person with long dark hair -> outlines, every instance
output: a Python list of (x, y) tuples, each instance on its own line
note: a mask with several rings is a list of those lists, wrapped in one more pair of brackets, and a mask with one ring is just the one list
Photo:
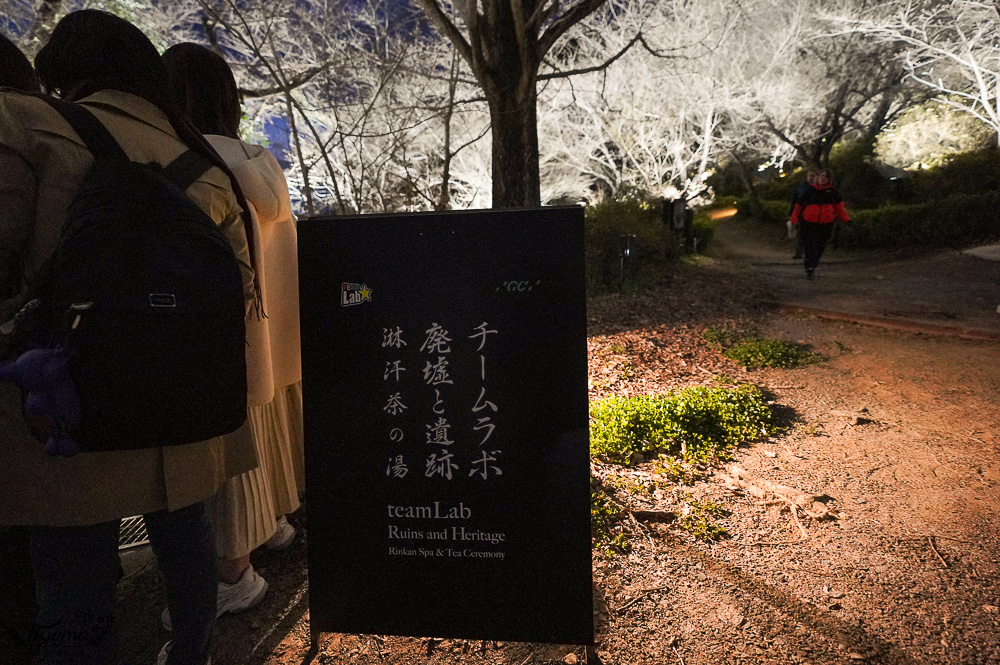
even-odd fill
[(0, 33), (0, 87), (8, 87), (30, 92), (37, 92), (41, 90), (35, 72), (27, 58), (16, 45)]
[[(115, 587), (120, 574), (118, 535), (120, 518), (142, 514), (165, 584), (167, 602), (174, 620), (173, 640), (160, 651), (158, 664), (203, 665), (209, 660), (218, 578), (215, 539), (205, 501), (228, 479), (257, 466), (250, 424), (229, 435), (195, 443), (124, 451), (84, 452), (67, 459), (46, 456), (22, 415), (20, 393), (6, 382), (0, 386), (0, 457), (4, 465), (4, 480), (0, 485), (0, 525), (30, 525), (36, 582), (42, 663), (117, 664), (114, 612)], [(242, 211), (249, 208), (225, 162), (169, 102), (166, 70), (155, 47), (135, 26), (109, 13), (85, 9), (63, 17), (34, 63), (44, 89), (86, 109), (113, 137), (130, 160), (166, 166), (191, 148), (213, 164), (184, 193), (218, 225), (240, 263), (247, 311), (255, 303), (254, 250)], [(0, 322), (8, 320), (24, 303), (58, 244), (68, 209), (94, 158), (62, 115), (40, 97), (0, 90), (0, 245), (14, 270), (0, 270)]]
[[(277, 550), (291, 545), (296, 533), (284, 516), (298, 509), (303, 442), (298, 297), (297, 240), (287, 183), (279, 163), (266, 148), (240, 141), (239, 128), (242, 112), (238, 89), (231, 68), (221, 56), (200, 45), (185, 42), (168, 48), (162, 56), (170, 79), (172, 97), (232, 169), (249, 202), (254, 234), (261, 240), (257, 274), (261, 286), (267, 318), (250, 318), (247, 322), (247, 364), (250, 419), (253, 425), (260, 467), (228, 481), (211, 501), (221, 563), (217, 613), (238, 612), (258, 604), (268, 587), (250, 563), (250, 552), (261, 546)], [(163, 624), (170, 625), (169, 611), (163, 611)]]

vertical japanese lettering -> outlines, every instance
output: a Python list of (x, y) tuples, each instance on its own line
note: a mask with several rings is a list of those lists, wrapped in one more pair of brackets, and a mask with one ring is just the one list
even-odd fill
[(396, 360), (391, 362), (387, 361), (385, 365), (385, 370), (383, 376), (383, 380), (388, 380), (390, 376), (392, 376), (397, 384), (400, 379), (400, 373), (407, 371), (402, 365), (402, 361)]
[(452, 340), (448, 336), (448, 332), (437, 323), (432, 323), (430, 328), (425, 331), (426, 337), (419, 351), (435, 354), (451, 353), (450, 343)]
[(482, 351), (486, 341), (486, 336), (489, 334), (497, 334), (499, 331), (488, 328), (488, 323), (484, 322), (474, 329), (476, 331), (471, 335), (467, 337), (470, 339), (474, 339), (479, 338), (479, 345), (476, 351)]
[(408, 408), (402, 401), (400, 392), (396, 392), (390, 396), (386, 404), (383, 408), (383, 410), (394, 416), (398, 415)]
[(446, 449), (442, 449), (440, 455), (434, 454), (430, 454), (426, 461), (425, 472), (426, 477), (438, 476), (450, 480), (452, 479), (454, 471), (458, 470), (458, 466), (453, 460), (453, 455)]
[(496, 450), (489, 454), (485, 451), (481, 451), (481, 457), (473, 462), (473, 467), (468, 474), (470, 477), (474, 475), (479, 475), (483, 480), (487, 479), (492, 471), (492, 475), (502, 475), (501, 468), (490, 463), (498, 461), (495, 455), (500, 453)]
[(386, 470), (386, 475), (394, 478), (401, 479), (405, 477), (409, 470), (405, 462), (403, 455), (399, 455), (390, 458)]
[(430, 385), (453, 384), (453, 380), (449, 377), (447, 356), (439, 356), (436, 363), (432, 364), (429, 360), (423, 370), (423, 377), (425, 382)]
[(383, 328), (383, 335), (382, 348), (389, 347), (399, 349), (403, 346), (407, 345), (402, 337), (403, 331), (398, 325), (395, 330), (388, 328)]
[(475, 414), (484, 409), (489, 408), (496, 413), (498, 407), (493, 403), (485, 399), (486, 391), (485, 387), (481, 387), (480, 395), (477, 399), (476, 403), (472, 408), (472, 410)]
[(445, 446), (449, 446), (455, 442), (449, 439), (449, 431), (451, 427), (446, 418), (441, 417), (432, 425), (430, 424), (426, 425), (427, 430), (426, 435), (426, 440), (428, 444), (432, 444)]

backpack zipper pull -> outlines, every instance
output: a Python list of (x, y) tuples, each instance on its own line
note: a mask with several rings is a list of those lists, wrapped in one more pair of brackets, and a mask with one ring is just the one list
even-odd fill
[(75, 303), (70, 306), (69, 312), (76, 312), (76, 315), (70, 327), (71, 331), (75, 330), (78, 326), (81, 320), (83, 312), (89, 309), (93, 306), (93, 302), (78, 303)]

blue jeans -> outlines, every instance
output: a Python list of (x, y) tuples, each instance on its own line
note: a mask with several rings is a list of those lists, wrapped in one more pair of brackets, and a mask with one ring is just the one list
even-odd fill
[[(38, 620), (41, 642), (41, 662), (45, 665), (112, 665), (117, 662), (117, 639), (114, 628), (115, 589), (120, 575), (118, 552), (119, 519), (86, 527), (34, 527), (32, 535), (32, 553), (39, 609)], [(163, 577), (173, 626), (173, 646), (168, 659), (168, 665), (204, 665), (208, 657), (216, 607), (218, 572), (214, 531), (203, 502), (173, 512), (159, 511), (144, 516), (149, 539)]]

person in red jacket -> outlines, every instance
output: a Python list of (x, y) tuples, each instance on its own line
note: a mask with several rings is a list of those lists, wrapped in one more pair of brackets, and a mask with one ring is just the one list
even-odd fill
[(807, 279), (812, 280), (818, 263), (834, 229), (834, 222), (838, 219), (846, 223), (850, 220), (845, 210), (842, 197), (832, 184), (832, 172), (824, 169), (817, 172), (816, 179), (812, 186), (795, 203), (791, 218), (792, 224), (797, 224), (802, 240), (804, 255), (804, 263)]

